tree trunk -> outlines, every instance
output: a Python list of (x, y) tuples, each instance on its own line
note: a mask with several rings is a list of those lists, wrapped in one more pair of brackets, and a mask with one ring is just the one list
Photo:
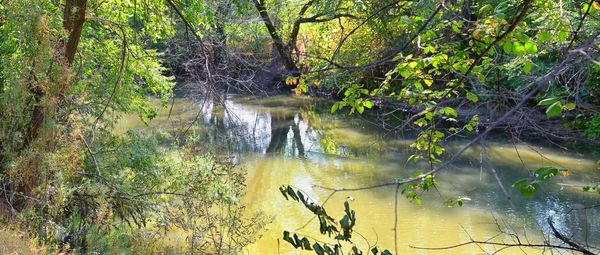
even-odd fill
[(288, 72), (293, 75), (298, 75), (298, 70), (295, 63), (292, 58), (292, 52), (290, 47), (284, 43), (282, 39), (278, 33), (269, 16), (265, 6), (263, 0), (253, 0), (254, 4), (260, 15), (267, 29), (275, 47)]
[[(85, 20), (85, 15), (87, 4), (87, 0), (67, 0), (65, 6), (63, 13), (63, 29), (67, 32), (68, 36), (66, 44), (62, 40), (58, 42), (56, 51), (58, 54), (55, 64), (59, 64), (66, 65), (66, 70), (68, 71), (72, 65), (77, 49), (80, 40), (81, 34)], [(42, 103), (42, 99), (46, 96), (46, 92), (44, 91), (32, 80), (30, 82), (29, 89), (33, 95), (34, 103), (31, 120), (28, 131), (28, 134), (24, 145), (27, 146), (32, 142), (38, 138), (43, 125), (47, 118), (46, 114), (47, 110), (45, 106)], [(59, 90), (62, 94), (68, 87), (64, 87)], [(61, 98), (62, 98), (62, 95), (57, 95)]]
[(63, 14), (63, 26), (69, 35), (65, 50), (64, 58), (65, 58), (69, 67), (72, 65), (77, 48), (80, 40), (81, 34), (85, 20), (85, 15), (87, 4), (87, 0), (67, 0)]

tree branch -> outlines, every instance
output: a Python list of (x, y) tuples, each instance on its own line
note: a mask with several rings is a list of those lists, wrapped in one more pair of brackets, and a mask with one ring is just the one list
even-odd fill
[(586, 255), (594, 255), (596, 254), (592, 252), (573, 241), (565, 236), (556, 229), (551, 218), (549, 217), (548, 216), (547, 221), (552, 231), (554, 236), (572, 248), (572, 250), (578, 251)]
[(550, 72), (527, 85), (526, 87), (530, 87), (537, 85), (527, 94), (516, 105), (503, 115), (495, 122), (490, 124), (486, 130), (470, 141), (459, 150), (441, 164), (429, 171), (417, 177), (405, 179), (404, 180), (354, 188), (341, 188), (341, 189), (326, 187), (315, 185), (315, 186), (325, 190), (346, 191), (357, 191), (390, 186), (415, 182), (422, 180), (425, 176), (432, 175), (438, 172), (451, 164), (461, 156), (466, 150), (479, 141), (483, 139), (493, 130), (500, 125), (504, 123), (504, 121), (525, 105), (528, 101), (549, 85), (550, 82), (557, 76), (561, 74), (570, 67), (587, 60), (578, 53), (580, 51), (587, 52), (598, 40), (599, 32), (589, 40), (581, 47), (567, 55), (566, 59), (552, 68)]

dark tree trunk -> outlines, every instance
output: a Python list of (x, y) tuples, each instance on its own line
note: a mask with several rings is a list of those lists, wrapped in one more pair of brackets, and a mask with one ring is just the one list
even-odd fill
[[(63, 13), (63, 28), (67, 31), (68, 35), (66, 43), (62, 41), (58, 42), (56, 52), (59, 53), (57, 59), (53, 60), (59, 64), (66, 65), (67, 70), (71, 67), (77, 50), (85, 20), (85, 15), (87, 4), (87, 0), (67, 0), (65, 6)], [(32, 80), (29, 85), (29, 89), (33, 95), (34, 103), (31, 120), (28, 131), (25, 143), (25, 147), (39, 137), (40, 132), (47, 117), (46, 114), (47, 109), (42, 103), (42, 99), (46, 96), (46, 92), (44, 91)], [(59, 90), (61, 94), (68, 88), (64, 87)], [(61, 98), (62, 98), (62, 95), (57, 95)], [(64, 81), (59, 81), (60, 83)]]
[(67, 0), (63, 14), (63, 26), (65, 30), (69, 33), (67, 44), (66, 44), (64, 57), (66, 60), (69, 67), (72, 65), (78, 46), (80, 40), (83, 27), (85, 20), (85, 15), (87, 4), (87, 0)]
[(292, 75), (296, 76), (299, 73), (295, 63), (292, 58), (292, 48), (284, 43), (282, 39), (278, 33), (268, 13), (263, 0), (253, 0), (254, 4), (262, 19), (264, 24), (267, 29), (275, 47), (278, 53), (286, 68), (286, 71)]

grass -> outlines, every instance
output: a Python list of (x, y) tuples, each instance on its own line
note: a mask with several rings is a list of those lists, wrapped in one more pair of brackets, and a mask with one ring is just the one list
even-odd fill
[(33, 248), (30, 240), (22, 235), (15, 231), (4, 227), (0, 227), (0, 254), (20, 255), (27, 254), (39, 254), (39, 251)]

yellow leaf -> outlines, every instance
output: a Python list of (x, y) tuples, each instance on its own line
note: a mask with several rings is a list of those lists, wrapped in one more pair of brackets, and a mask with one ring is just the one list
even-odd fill
[(600, 10), (600, 3), (595, 1), (594, 1), (592, 5), (595, 9)]

